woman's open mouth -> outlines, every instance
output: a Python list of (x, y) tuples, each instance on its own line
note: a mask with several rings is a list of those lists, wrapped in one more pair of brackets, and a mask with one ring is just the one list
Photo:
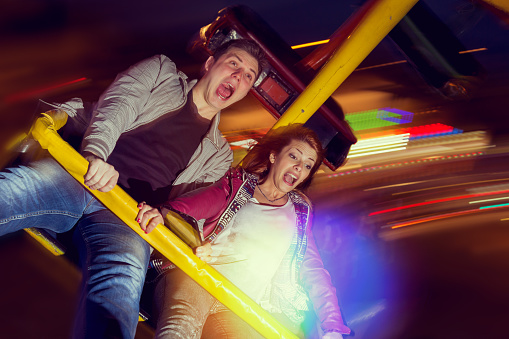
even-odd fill
[(296, 182), (298, 178), (294, 175), (291, 173), (286, 173), (283, 177), (283, 181), (287, 184), (291, 186)]

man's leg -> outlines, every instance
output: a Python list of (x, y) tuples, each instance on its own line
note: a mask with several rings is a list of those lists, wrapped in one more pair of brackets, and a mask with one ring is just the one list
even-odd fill
[(149, 259), (150, 249), (148, 243), (112, 213), (96, 202), (79, 221), (74, 236), (80, 252), (80, 259), (83, 275), (81, 297), (74, 332), (74, 338), (134, 338), (138, 321), (139, 303)]
[(83, 211), (92, 200), (92, 196), (52, 158), (48, 157), (28, 164), (9, 168), (0, 172), (0, 235), (6, 234), (26, 228), (33, 227), (45, 228), (59, 233), (67, 231), (73, 227), (82, 215)]
[(175, 268), (165, 273), (157, 283), (154, 294), (153, 303), (154, 308), (153, 315), (157, 318), (156, 338), (175, 339), (200, 339), (203, 325), (216, 299), (179, 269)]

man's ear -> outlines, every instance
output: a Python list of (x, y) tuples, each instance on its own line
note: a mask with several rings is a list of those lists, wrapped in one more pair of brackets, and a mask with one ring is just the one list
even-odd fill
[(208, 72), (210, 68), (214, 63), (215, 60), (213, 56), (209, 56), (209, 57), (205, 63), (204, 69), (205, 67), (205, 72)]

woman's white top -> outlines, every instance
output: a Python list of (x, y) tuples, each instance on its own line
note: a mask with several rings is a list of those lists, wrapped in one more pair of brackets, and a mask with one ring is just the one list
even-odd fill
[(245, 293), (252, 299), (267, 309), (273, 309), (269, 300), (264, 300), (270, 297), (271, 281), (279, 267), (282, 260), (289, 248), (296, 231), (296, 216), (293, 204), (290, 199), (282, 206), (271, 206), (260, 204), (255, 198), (251, 198), (236, 214), (229, 224), (212, 243), (212, 259), (210, 264)]

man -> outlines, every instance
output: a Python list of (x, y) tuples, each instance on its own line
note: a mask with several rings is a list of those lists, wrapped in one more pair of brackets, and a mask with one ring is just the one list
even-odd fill
[[(218, 131), (219, 111), (244, 98), (260, 73), (263, 61), (263, 54), (255, 43), (244, 40), (236, 40), (223, 45), (204, 63), (205, 75), (197, 82), (188, 82), (186, 76), (177, 70), (175, 64), (162, 54), (140, 62), (119, 75), (91, 109), (85, 109), (79, 100), (56, 106), (64, 110), (73, 118), (69, 126), (76, 130), (86, 130), (81, 146), (82, 153), (89, 162), (89, 167), (84, 179), (90, 190), (109, 191), (118, 183), (137, 201), (144, 200), (153, 204), (161, 203), (171, 196), (214, 182), (226, 172), (232, 161), (231, 150)], [(150, 249), (146, 242), (108, 210), (56, 163), (53, 159), (47, 157), (29, 164), (7, 169), (0, 173), (0, 235), (28, 227), (38, 227), (60, 232), (69, 231), (75, 224), (74, 238), (80, 253), (80, 260), (83, 270), (83, 283), (80, 303), (73, 337), (96, 338), (115, 337), (134, 338), (137, 325), (139, 302), (149, 258)]]

